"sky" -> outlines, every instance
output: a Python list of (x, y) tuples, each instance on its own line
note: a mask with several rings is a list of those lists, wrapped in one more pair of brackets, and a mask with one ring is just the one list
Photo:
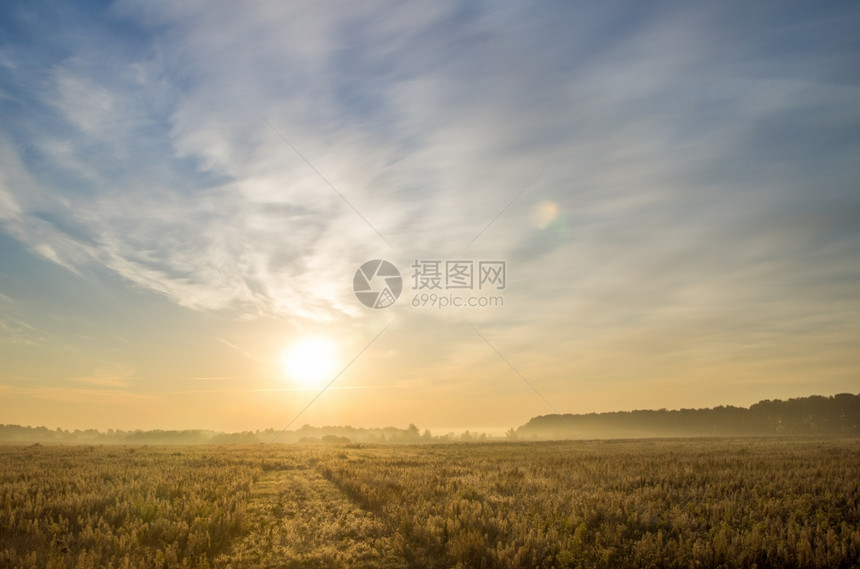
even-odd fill
[(260, 2), (136, 0), (69, 2), (11, 0), (0, 4), (0, 423), (67, 428), (256, 430), (314, 425), (392, 426), (501, 432), (542, 414), (751, 404), (759, 400), (860, 391), (860, 9), (855, 3), (495, 2)]

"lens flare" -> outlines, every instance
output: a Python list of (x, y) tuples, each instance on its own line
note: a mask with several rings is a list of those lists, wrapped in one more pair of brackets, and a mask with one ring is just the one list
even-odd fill
[(540, 229), (545, 229), (548, 227), (558, 218), (560, 211), (559, 205), (555, 202), (550, 200), (544, 200), (537, 204), (532, 210), (530, 218), (533, 224)]

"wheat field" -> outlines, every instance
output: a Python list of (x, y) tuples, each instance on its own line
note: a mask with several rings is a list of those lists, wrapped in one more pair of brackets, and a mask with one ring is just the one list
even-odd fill
[(535, 443), (487, 443), (401, 446), (333, 445), (290, 445), (146, 447), (95, 446), (0, 446), (0, 567), (28, 568), (165, 567), (302, 567), (425, 567), (496, 568), (531, 567), (859, 567), (860, 554), (860, 440), (807, 439), (708, 439)]

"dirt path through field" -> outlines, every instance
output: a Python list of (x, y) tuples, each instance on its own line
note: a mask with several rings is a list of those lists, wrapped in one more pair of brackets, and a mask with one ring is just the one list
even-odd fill
[(252, 568), (344, 567), (404, 568), (407, 564), (396, 551), (390, 531), (374, 516), (355, 505), (334, 485), (326, 480), (314, 468), (292, 468), (270, 471), (255, 485), (247, 510), (247, 515), (251, 528), (249, 535), (236, 542), (227, 553), (217, 559), (216, 567), (241, 569)]

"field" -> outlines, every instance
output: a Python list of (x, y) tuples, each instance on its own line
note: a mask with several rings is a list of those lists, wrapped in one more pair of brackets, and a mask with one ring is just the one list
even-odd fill
[(233, 567), (487, 567), (860, 567), (860, 440), (806, 439), (709, 439), (543, 443), (503, 443), (394, 446), (259, 445), (251, 447), (138, 447), (0, 446), (0, 567)]

